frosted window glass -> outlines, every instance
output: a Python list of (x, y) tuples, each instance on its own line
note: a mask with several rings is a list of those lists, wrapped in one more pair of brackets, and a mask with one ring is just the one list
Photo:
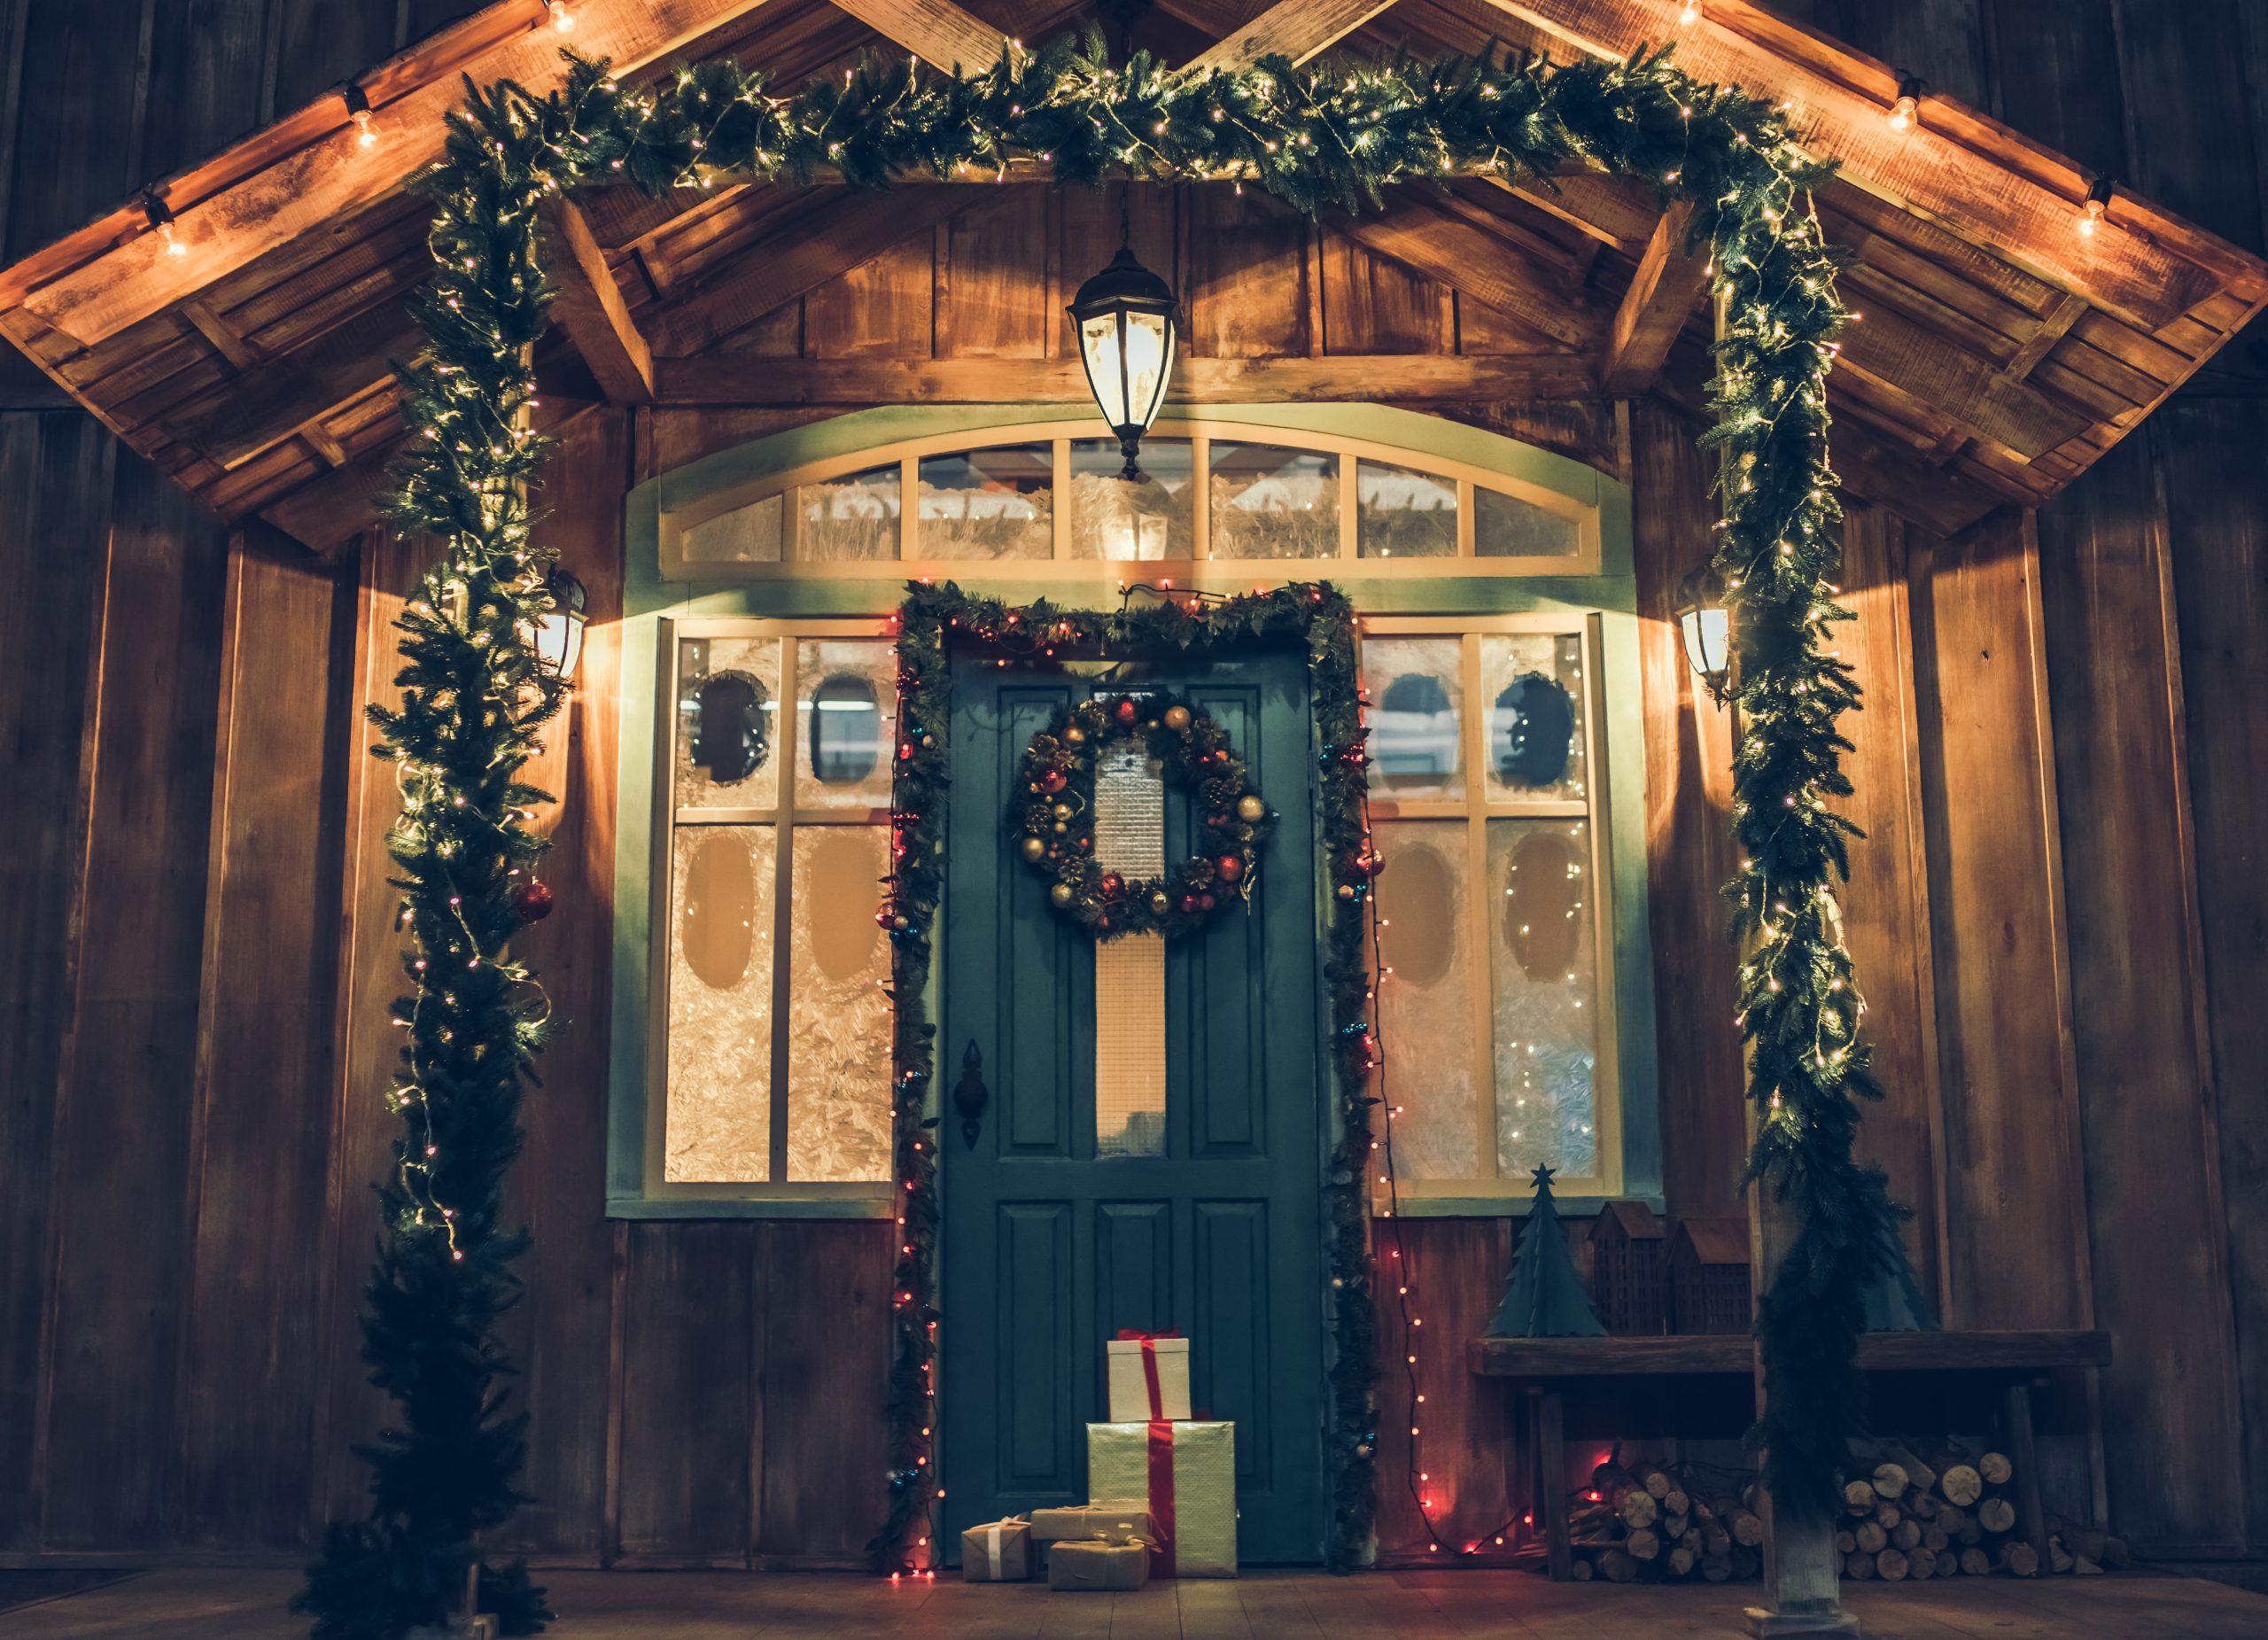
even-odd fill
[(901, 508), (901, 480), (899, 465), (891, 463), (826, 481), (802, 485), (795, 492), (797, 517), (796, 559), (820, 562), (889, 561), (898, 556)]
[(791, 888), (791, 944), (787, 1023), (788, 1031), (787, 1171), (789, 1179), (836, 1182), (877, 1180), (888, 1178), (890, 1135), (890, 1010), (882, 986), (889, 975), (889, 944), (875, 921), (887, 864), (886, 827), (804, 824), (794, 831)]
[(1550, 1164), (1572, 1179), (1598, 1175), (1596, 952), (1588, 821), (1508, 818), (1487, 822), (1495, 1049), (1497, 1158), (1500, 1175), (1518, 1179), (1539, 1164)]
[(1363, 557), (1396, 558), (1456, 556), (1457, 550), (1457, 499), (1456, 480), (1365, 459), (1357, 465), (1357, 552)]
[(1052, 556), (1052, 460), (1051, 446), (1040, 444), (927, 457), (920, 462), (919, 552), (925, 560), (1045, 559)]
[(777, 836), (770, 825), (684, 827), (674, 835), (672, 872), (664, 1178), (670, 1182), (761, 1182), (769, 1178), (773, 901)]
[[(1139, 934), (1095, 944), (1097, 1155), (1106, 1157), (1164, 1154), (1165, 1044), (1157, 1024), (1164, 1014), (1164, 939), (1161, 934)], [(1130, 879), (1153, 878), (1164, 874), (1164, 785), (1140, 746), (1121, 746), (1097, 759), (1092, 831), (1095, 859), (1103, 868)]]
[(1386, 1061), (1386, 1096), (1401, 1109), (1394, 1131), (1396, 1167), (1407, 1178), (1463, 1180), (1484, 1175), (1480, 1146), (1484, 1051), (1476, 1039), (1475, 975), (1466, 920), (1472, 908), (1468, 827), (1463, 820), (1381, 822), (1374, 833), (1388, 867), (1378, 888), (1383, 964), (1393, 970), (1379, 988), (1379, 1014)]
[(896, 710), (894, 646), (887, 640), (803, 639), (797, 644), (797, 719), (795, 792), (797, 808), (884, 808), (889, 804)]
[(1529, 799), (1582, 800), (1588, 794), (1583, 730), (1585, 690), (1581, 639), (1575, 633), (1486, 634), (1480, 638), (1480, 672), (1487, 736), (1483, 760), (1487, 795), (1491, 801)]
[(1120, 478), (1124, 459), (1116, 440), (1076, 440), (1070, 444), (1071, 555), (1080, 559), (1130, 561), (1190, 558), (1193, 550), (1192, 447), (1186, 439), (1145, 440), (1139, 452), (1143, 479), (1130, 481)]
[(1216, 442), (1210, 446), (1211, 556), (1217, 559), (1292, 559), (1338, 557), (1340, 506), (1338, 457), (1335, 454), (1297, 451), (1275, 447)]
[(1546, 509), (1527, 501), (1475, 486), (1475, 544), (1477, 556), (1487, 557), (1565, 557), (1579, 555), (1582, 546), (1580, 525), (1573, 517)]
[(1362, 675), (1371, 693), (1369, 748), (1375, 763), (1374, 781), (1382, 794), (1408, 798), (1454, 798), (1464, 794), (1462, 642), (1456, 637), (1366, 639), (1361, 649)]
[(687, 563), (776, 563), (781, 558), (782, 497), (776, 494), (683, 529), (679, 539), (681, 556)]
[(775, 638), (680, 640), (674, 795), (680, 809), (773, 808), (778, 799), (777, 738), (780, 724), (781, 641)]

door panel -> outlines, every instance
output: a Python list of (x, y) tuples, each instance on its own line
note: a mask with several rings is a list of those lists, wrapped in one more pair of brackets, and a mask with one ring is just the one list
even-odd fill
[[(1084, 1424), (1106, 1416), (1103, 1341), (1121, 1328), (1177, 1329), (1191, 1337), (1193, 1407), (1238, 1424), (1240, 1556), (1252, 1563), (1317, 1561), (1323, 1536), (1322, 1037), (1317, 942), (1313, 756), (1303, 657), (1286, 653), (1172, 672), (1146, 671), (1128, 684), (1170, 687), (1222, 721), (1280, 821), (1265, 849), (1248, 914), (1232, 910), (1166, 947), (1162, 995), (1154, 999), (1167, 1083), (1163, 1155), (1096, 1157), (1095, 944), (1046, 903), (1045, 880), (1018, 859), (1007, 823), (1012, 787), (1029, 740), (1089, 686), (1081, 679), (956, 665), (939, 1063), (951, 1068), (973, 1043), (991, 1100), (973, 1146), (950, 1117), (943, 1126), (942, 1460), (948, 1553), (965, 1524), (1086, 1496)], [(1168, 789), (1166, 858), (1184, 857), (1197, 821), (1187, 797)]]

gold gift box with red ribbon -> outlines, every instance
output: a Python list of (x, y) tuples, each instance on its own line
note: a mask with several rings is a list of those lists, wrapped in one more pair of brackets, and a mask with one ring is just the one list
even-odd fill
[(1150, 1574), (1160, 1577), (1231, 1577), (1237, 1574), (1236, 1467), (1232, 1422), (1160, 1420), (1088, 1425), (1089, 1487), (1094, 1496), (1146, 1498), (1153, 1542)]

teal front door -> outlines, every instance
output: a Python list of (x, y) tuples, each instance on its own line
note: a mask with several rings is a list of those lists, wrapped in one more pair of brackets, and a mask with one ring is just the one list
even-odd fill
[[(1240, 1558), (1247, 1564), (1317, 1562), (1323, 1538), (1322, 1048), (1315, 842), (1315, 771), (1304, 656), (1283, 654), (1121, 674), (1112, 688), (1167, 687), (1223, 723), (1279, 821), (1264, 851), (1249, 908), (1231, 906), (1155, 956), (1104, 948), (1046, 903), (1046, 882), (1019, 859), (1006, 822), (1020, 762), (1031, 737), (1091, 687), (1084, 679), (967, 662), (954, 673), (951, 802), (937, 1064), (943, 1110), (942, 1473), (948, 1552), (965, 1525), (1087, 1497), (1084, 1424), (1107, 1418), (1105, 1344), (1119, 1329), (1177, 1330), (1191, 1339), (1192, 1409), (1236, 1424)], [(1165, 859), (1190, 853), (1193, 805), (1169, 787), (1163, 801)], [(1161, 1060), (1164, 1108), (1126, 1108), (1126, 1088), (1153, 1087)], [(984, 1105), (969, 1138), (956, 1094), (982, 1086)], [(1098, 1071), (1099, 1007), (1110, 1064)]]

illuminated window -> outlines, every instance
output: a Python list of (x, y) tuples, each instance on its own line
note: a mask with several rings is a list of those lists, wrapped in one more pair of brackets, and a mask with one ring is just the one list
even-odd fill
[(1601, 751), (1593, 686), (1596, 637), (1586, 616), (1485, 618), (1465, 622), (1373, 618), (1362, 652), (1375, 766), (1374, 832), (1386, 867), (1378, 885), (1386, 979), (1379, 994), (1399, 1174), (1407, 1197), (1521, 1194), (1535, 1165), (1550, 1163), (1569, 1193), (1612, 1193), (1620, 1183), (1606, 843), (1588, 773)]

